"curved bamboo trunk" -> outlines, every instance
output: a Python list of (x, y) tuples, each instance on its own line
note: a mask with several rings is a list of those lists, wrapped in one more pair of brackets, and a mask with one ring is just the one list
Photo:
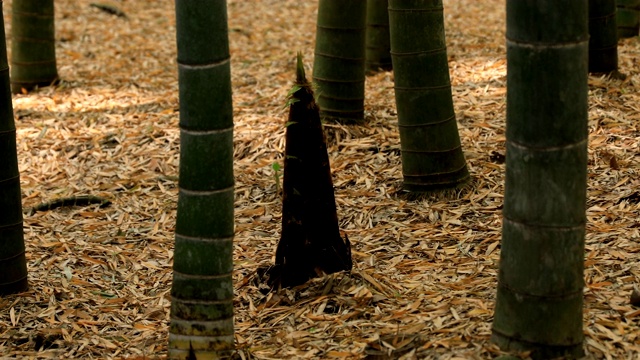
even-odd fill
[(617, 0), (616, 4), (617, 8), (616, 18), (617, 30), (618, 39), (634, 37), (639, 35), (640, 25), (640, 0)]
[(318, 87), (317, 100), (322, 118), (346, 122), (356, 122), (364, 120), (365, 39), (366, 0), (319, 0), (316, 40), (313, 74), (313, 81)]
[(589, 33), (590, 37), (589, 42), (589, 72), (594, 73), (611, 73), (618, 70), (617, 36), (616, 15), (616, 0), (589, 0)]
[(366, 29), (366, 37), (365, 68), (367, 72), (373, 73), (381, 70), (389, 72), (392, 68), (392, 62), (390, 52), (389, 24), (388, 7), (388, 0), (367, 0), (367, 6)]
[(54, 0), (19, 0), (12, 3), (12, 48), (11, 71), (11, 87), (13, 94), (34, 89), (32, 88), (52, 85), (58, 81), (58, 76), (56, 64), (54, 14)]
[(539, 0), (533, 1), (507, 0), (507, 85), (506, 176), (503, 218), (503, 232), (496, 306), (491, 339), (505, 350), (530, 350), (532, 359), (577, 358), (583, 355), (582, 310), (587, 158), (588, 60), (587, 2), (580, 0)]
[(395, 77), (395, 90), (401, 145), (404, 188), (409, 191), (422, 192), (458, 186), (470, 179), (461, 145), (453, 105), (445, 40), (442, 0), (427, 1), (417, 0), (389, 0), (389, 11), (391, 46), (391, 52)]
[(174, 257), (170, 332), (169, 337), (169, 358), (174, 359), (209, 359), (228, 358), (234, 351), (232, 261), (234, 226), (233, 128), (231, 86), (226, 4), (225, 0), (190, 1), (176, 0), (180, 114), (180, 174)]
[(0, 0), (0, 94), (2, 98), (0, 106), (0, 237), (0, 296), (20, 292), (26, 290), (28, 286), (22, 214), (20, 182), (17, 157), (16, 132), (12, 107), (12, 100), (10, 88), (9, 69), (7, 57), (4, 27), (4, 19), (2, 15), (2, 1)]

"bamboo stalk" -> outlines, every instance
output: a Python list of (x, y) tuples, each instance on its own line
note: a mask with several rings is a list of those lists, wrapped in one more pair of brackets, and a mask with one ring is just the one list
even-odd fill
[(4, 19), (2, 12), (2, 1), (0, 0), (0, 94), (1, 98), (0, 111), (0, 168), (0, 296), (25, 291), (28, 287), (21, 199), (20, 178), (17, 157), (16, 130), (13, 113), (9, 69), (7, 58), (4, 24)]
[(589, 72), (594, 73), (611, 73), (618, 70), (617, 38), (616, 15), (616, 0), (589, 0)]
[(169, 340), (169, 358), (174, 359), (196, 358), (200, 359), (227, 358), (234, 353), (232, 261), (234, 223), (233, 126), (226, 0), (193, 1), (176, 0), (180, 117), (180, 171), (178, 204), (175, 237), (174, 274), (172, 288), (171, 318)]
[(318, 12), (315, 54), (313, 72), (313, 81), (318, 87), (317, 100), (322, 118), (348, 122), (356, 122), (364, 120), (365, 39), (366, 0), (320, 0)]
[(389, 24), (388, 7), (388, 0), (367, 0), (367, 6), (366, 29), (366, 48), (365, 65), (366, 71), (371, 73), (382, 70), (389, 71), (392, 69), (392, 62), (390, 52)]
[(49, 86), (59, 81), (56, 64), (54, 14), (54, 0), (20, 0), (12, 2), (12, 48), (11, 71), (11, 88), (13, 93), (19, 93), (23, 91), (30, 91), (36, 87)]
[(616, 4), (617, 8), (616, 16), (617, 34), (619, 39), (634, 37), (639, 35), (640, 25), (640, 0), (617, 0)]
[(550, 0), (527, 1), (507, 0), (507, 90), (506, 174), (502, 243), (496, 305), (491, 339), (504, 350), (529, 350), (533, 359), (578, 358), (583, 354), (582, 314), (587, 154), (588, 32), (587, 3), (581, 0), (562, 1)]
[(404, 187), (407, 191), (421, 192), (455, 187), (469, 180), (469, 175), (462, 150), (454, 111), (446, 50), (442, 1), (398, 0), (389, 0), (389, 14), (391, 38), (391, 52), (395, 77), (395, 91), (401, 144)]

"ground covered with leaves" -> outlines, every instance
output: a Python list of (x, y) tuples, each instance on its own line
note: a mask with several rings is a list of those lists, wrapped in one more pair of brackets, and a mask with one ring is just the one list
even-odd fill
[[(256, 269), (271, 264), (280, 232), (281, 200), (273, 163), (283, 164), (286, 93), (294, 80), (295, 52), (302, 51), (311, 75), (317, 1), (230, 0), (228, 4), (234, 97), (236, 202), (235, 273), (236, 344), (244, 359), (326, 358), (485, 359), (500, 353), (489, 341), (495, 296), (501, 232), (501, 209), (504, 190), (505, 88), (504, 1), (445, 0), (446, 31), (454, 100), (463, 147), (472, 178), (466, 188), (412, 200), (403, 194), (392, 72), (366, 77), (366, 124), (349, 126), (325, 124), (340, 223), (353, 245), (354, 269), (350, 274), (331, 275), (290, 290), (266, 292), (256, 279)], [(26, 293), (0, 298), (0, 356), (22, 358), (82, 358), (129, 359), (162, 358), (166, 354), (177, 188), (179, 142), (175, 24), (173, 2), (112, 1), (127, 17), (106, 13), (87, 1), (56, 0), (57, 59), (62, 85), (14, 96), (30, 288)], [(639, 165), (640, 71), (637, 62), (640, 44), (637, 38), (620, 41), (620, 71), (628, 76), (624, 81), (590, 76), (588, 199), (584, 307), (585, 351), (593, 359), (631, 359), (640, 357), (640, 309), (629, 304), (629, 296), (640, 279)], [(110, 206), (73, 206), (44, 211), (30, 211), (43, 202), (76, 195), (94, 195), (111, 201)], [(11, 1), (4, 1), (5, 25), (10, 36)]]

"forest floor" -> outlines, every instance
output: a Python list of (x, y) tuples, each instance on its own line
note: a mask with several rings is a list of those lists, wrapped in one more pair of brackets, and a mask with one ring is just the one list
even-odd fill
[[(286, 95), (294, 79), (295, 53), (302, 50), (311, 75), (317, 1), (230, 0), (228, 4), (234, 99), (236, 200), (235, 273), (235, 341), (245, 359), (331, 358), (486, 359), (500, 353), (490, 342), (501, 235), (501, 209), (504, 190), (505, 114), (505, 14), (502, 0), (445, 0), (446, 30), (454, 101), (463, 148), (473, 180), (463, 189), (413, 200), (401, 195), (402, 180), (392, 72), (366, 77), (366, 124), (355, 126), (325, 125), (341, 226), (353, 245), (354, 270), (349, 274), (334, 274), (294, 289), (264, 294), (254, 281), (256, 269), (272, 263), (280, 232), (281, 206), (272, 164), (283, 160)], [(114, 1), (129, 17), (115, 17), (90, 6), (90, 0), (56, 0), (57, 59), (62, 85), (14, 96), (30, 288), (26, 293), (0, 298), (0, 358), (81, 358), (127, 359), (164, 358), (167, 346), (174, 227), (176, 215), (179, 138), (174, 2)], [(590, 76), (588, 195), (584, 304), (585, 351), (592, 359), (636, 359), (640, 357), (640, 309), (628, 304), (634, 284), (640, 284), (640, 158), (638, 154), (640, 110), (640, 42), (637, 37), (619, 43), (620, 67), (626, 81)], [(113, 201), (109, 207), (72, 207), (32, 213), (30, 209), (39, 203), (74, 195), (97, 195)], [(11, 0), (4, 5), (6, 31), (10, 36)]]

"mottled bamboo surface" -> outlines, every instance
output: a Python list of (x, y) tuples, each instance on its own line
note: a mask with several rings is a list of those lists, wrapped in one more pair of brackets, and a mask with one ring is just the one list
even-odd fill
[[(269, 292), (258, 286), (255, 269), (272, 263), (280, 231), (281, 201), (272, 164), (283, 163), (286, 94), (294, 80), (295, 52), (302, 51), (311, 74), (317, 1), (229, 0), (229, 15), (235, 123), (236, 228), (235, 247), (236, 344), (243, 359), (395, 359), (486, 359), (500, 353), (489, 341), (500, 251), (502, 201), (504, 190), (505, 79), (504, 0), (445, 0), (446, 30), (455, 108), (472, 181), (462, 189), (415, 199), (400, 192), (402, 180), (392, 72), (366, 77), (366, 124), (356, 126), (326, 125), (340, 225), (353, 244), (353, 273), (332, 275), (291, 290)], [(56, 0), (56, 41), (61, 86), (14, 96), (24, 210), (30, 291), (0, 299), (0, 358), (156, 359), (165, 357), (169, 315), (173, 238), (176, 212), (179, 144), (174, 2), (110, 1), (126, 14), (126, 18), (105, 13), (86, 0)], [(584, 302), (585, 351), (591, 359), (637, 359), (640, 355), (640, 309), (628, 303), (634, 286), (640, 284), (639, 162), (640, 80), (638, 37), (620, 42), (620, 71), (627, 75), (626, 81), (590, 76), (588, 199)], [(111, 206), (74, 206), (30, 213), (31, 208), (41, 203), (74, 195), (100, 196), (112, 202)], [(10, 1), (4, 1), (5, 23), (10, 35)]]

